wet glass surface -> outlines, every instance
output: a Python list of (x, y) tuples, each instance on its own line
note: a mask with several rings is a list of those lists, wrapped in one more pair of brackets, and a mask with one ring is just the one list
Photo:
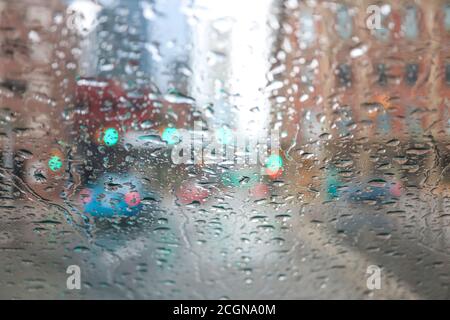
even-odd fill
[[(72, 0), (0, 0), (0, 298), (239, 299), (364, 298), (450, 299), (450, 4), (445, 1), (385, 1), (369, 12), (370, 1), (348, 1), (339, 4), (330, 1), (260, 0), (256, 1), (157, 0)], [(68, 287), (68, 266), (78, 266), (81, 273), (81, 290)], [(373, 267), (380, 272), (380, 288), (371, 286)]]

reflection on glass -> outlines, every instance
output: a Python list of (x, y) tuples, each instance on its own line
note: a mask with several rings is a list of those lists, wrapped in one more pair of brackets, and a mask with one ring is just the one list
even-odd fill
[[(450, 71), (448, 60), (448, 6), (430, 2), (381, 4), (382, 28), (374, 32), (364, 27), (365, 1), (320, 1), (92, 0), (0, 0), (0, 261), (0, 298), (237, 299), (310, 298), (405, 299), (448, 298), (450, 241), (449, 199)], [(389, 279), (379, 291), (366, 287), (366, 269), (372, 265), (381, 266)], [(66, 288), (66, 270), (69, 265), (78, 265), (83, 273), (82, 291)], [(239, 137), (245, 144), (233, 145)], [(226, 157), (216, 157), (222, 150)]]

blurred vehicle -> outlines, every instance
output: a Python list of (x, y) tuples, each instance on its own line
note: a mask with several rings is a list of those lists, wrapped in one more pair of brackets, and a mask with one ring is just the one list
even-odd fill
[(327, 180), (327, 192), (329, 199), (338, 198), (356, 203), (367, 201), (373, 201), (377, 203), (385, 202), (401, 196), (402, 187), (400, 182), (394, 180), (390, 181), (378, 178), (369, 179), (356, 184), (352, 184), (349, 186), (339, 181), (338, 175), (330, 176)]
[(123, 161), (123, 152), (125, 148), (136, 147), (141, 150), (147, 148), (153, 143), (157, 148), (171, 142), (164, 138), (170, 130), (175, 130), (189, 126), (192, 112), (183, 102), (169, 100), (180, 94), (174, 93), (164, 96), (157, 92), (157, 88), (140, 88), (126, 89), (127, 85), (113, 79), (87, 78), (79, 78), (77, 82), (76, 97), (76, 114), (75, 125), (78, 138), (81, 143), (81, 152), (91, 151), (96, 159), (104, 159), (108, 156), (114, 157), (116, 165)]
[(401, 185), (397, 182), (392, 183), (387, 182), (382, 179), (372, 179), (372, 180), (364, 182), (359, 185), (350, 187), (348, 191), (350, 200), (355, 202), (364, 201), (369, 201), (384, 202), (396, 197), (400, 196), (401, 192)]
[(79, 196), (80, 202), (83, 207), (84, 213), (97, 217), (128, 216), (132, 216), (138, 214), (143, 207), (142, 200), (145, 196), (145, 192), (139, 179), (131, 175), (124, 175), (106, 174), (92, 184), (88, 184), (85, 188), (80, 191)]

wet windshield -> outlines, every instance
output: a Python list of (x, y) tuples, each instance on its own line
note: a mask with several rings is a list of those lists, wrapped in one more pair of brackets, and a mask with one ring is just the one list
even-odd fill
[(181, 0), (0, 0), (0, 298), (238, 299), (357, 298), (450, 298), (450, 3), (443, 1), (387, 1), (373, 4), (369, 1), (263, 0), (231, 1)]

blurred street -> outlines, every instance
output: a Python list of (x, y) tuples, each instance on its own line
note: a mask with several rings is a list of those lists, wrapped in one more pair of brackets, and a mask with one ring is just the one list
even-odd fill
[[(263, 0), (254, 1), (158, 0), (24, 0), (0, 2), (0, 299), (450, 299), (450, 2), (444, 0), (386, 1), (380, 7), (380, 28), (367, 27), (369, 1)], [(80, 266), (82, 289), (70, 290), (66, 285), (68, 267)], [(380, 269), (381, 288), (369, 288), (370, 268)], [(192, 148), (180, 150), (190, 137)], [(208, 141), (222, 147), (208, 150)], [(250, 162), (257, 153), (259, 162)]]

